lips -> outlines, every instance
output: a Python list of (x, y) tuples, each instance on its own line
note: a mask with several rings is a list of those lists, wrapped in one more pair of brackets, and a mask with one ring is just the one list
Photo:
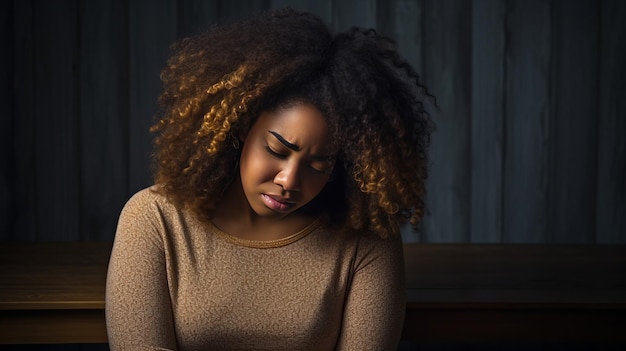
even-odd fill
[(283, 212), (287, 211), (295, 206), (295, 202), (278, 196), (272, 195), (262, 194), (262, 198), (265, 205), (269, 208), (276, 211)]

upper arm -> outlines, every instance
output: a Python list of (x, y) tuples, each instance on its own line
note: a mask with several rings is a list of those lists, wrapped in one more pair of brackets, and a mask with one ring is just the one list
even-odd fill
[(381, 241), (377, 241), (373, 247), (367, 248), (365, 253), (360, 253), (356, 263), (352, 281), (344, 308), (344, 315), (337, 350), (389, 350), (397, 348), (404, 319), (405, 303), (404, 262), (401, 238), (391, 238)]
[(106, 289), (106, 316), (108, 337), (111, 350), (121, 349), (125, 350), (146, 349), (176, 349), (176, 344), (172, 315), (172, 311), (167, 279), (165, 256), (161, 234), (162, 228), (155, 213), (151, 212), (140, 196), (134, 196), (125, 206), (120, 217), (108, 269)]

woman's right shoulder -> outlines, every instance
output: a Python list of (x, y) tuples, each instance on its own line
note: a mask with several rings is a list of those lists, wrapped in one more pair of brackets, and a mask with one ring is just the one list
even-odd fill
[(122, 214), (134, 214), (150, 212), (156, 210), (160, 212), (163, 210), (167, 210), (173, 206), (168, 200), (164, 193), (158, 185), (154, 185), (142, 189), (133, 194), (127, 201), (122, 210)]
[(120, 237), (126, 240), (140, 239), (144, 240), (149, 237), (156, 238), (165, 233), (169, 219), (176, 211), (175, 207), (168, 201), (166, 196), (157, 186), (151, 186), (138, 191), (131, 196), (124, 206), (120, 214), (115, 238)]

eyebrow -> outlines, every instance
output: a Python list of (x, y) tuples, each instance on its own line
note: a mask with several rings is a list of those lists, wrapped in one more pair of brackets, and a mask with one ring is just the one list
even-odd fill
[[(296, 151), (300, 151), (300, 146), (297, 145), (289, 142), (283, 137), (281, 135), (274, 131), (267, 131), (271, 134), (280, 142), (285, 146), (290, 149)], [(312, 155), (312, 158), (317, 161), (335, 162), (334, 161), (334, 157), (329, 155)]]
[(267, 131), (271, 134), (280, 142), (285, 146), (290, 149), (295, 151), (299, 151), (300, 149), (301, 148), (297, 145), (289, 142), (283, 137), (279, 134), (273, 131)]

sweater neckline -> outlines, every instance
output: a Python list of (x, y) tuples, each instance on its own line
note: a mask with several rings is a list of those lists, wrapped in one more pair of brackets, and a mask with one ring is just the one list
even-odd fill
[(210, 224), (219, 237), (232, 244), (243, 247), (265, 249), (282, 247), (295, 242), (307, 236), (321, 226), (321, 220), (318, 218), (301, 230), (296, 233), (280, 239), (270, 240), (255, 240), (243, 239), (226, 233), (219, 229), (211, 221)]

